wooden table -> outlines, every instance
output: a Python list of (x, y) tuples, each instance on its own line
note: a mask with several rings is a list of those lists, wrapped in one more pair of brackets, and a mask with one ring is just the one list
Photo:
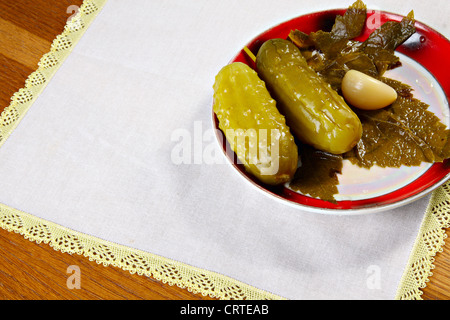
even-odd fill
[[(24, 239), (23, 236), (0, 229), (0, 299), (118, 299), (189, 300), (210, 299), (177, 287), (172, 287), (150, 278), (130, 273), (114, 267), (105, 267), (89, 260), (82, 256), (74, 256), (56, 251), (46, 244), (37, 244)], [(9, 105), (10, 97), (23, 86), (28, 75), (34, 71), (42, 55), (48, 52), (52, 41), (61, 32), (68, 18), (74, 13), (74, 9), (82, 4), (82, 0), (18, 0), (12, 1), (0, 0), (0, 88), (0, 112)], [(424, 292), (423, 299), (450, 299), (450, 294), (450, 241), (436, 258), (434, 274)], [(82, 278), (81, 289), (69, 289), (66, 284), (69, 274), (66, 269), (72, 265), (79, 266)]]

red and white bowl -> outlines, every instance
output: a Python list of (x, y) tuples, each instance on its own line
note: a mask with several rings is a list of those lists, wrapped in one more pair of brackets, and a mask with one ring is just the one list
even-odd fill
[[(235, 154), (231, 153), (226, 139), (218, 135), (218, 140), (228, 159), (235, 169), (245, 180), (268, 196), (292, 206), (308, 211), (331, 214), (344, 215), (378, 212), (398, 207), (412, 202), (430, 193), (450, 179), (450, 159), (441, 163), (425, 164), (419, 167), (383, 168), (374, 167), (369, 170), (356, 167), (344, 161), (343, 173), (339, 176), (340, 186), (336, 204), (310, 197), (291, 190), (287, 185), (278, 187), (266, 186), (247, 173), (242, 165), (237, 163)], [(421, 22), (416, 22), (417, 32), (396, 50), (403, 66), (387, 72), (386, 76), (405, 82), (414, 88), (414, 96), (430, 105), (429, 110), (434, 112), (450, 128), (449, 104), (450, 90), (450, 58), (450, 42), (441, 34)], [(333, 24), (337, 15), (343, 15), (346, 9), (336, 9), (304, 15), (282, 23), (262, 33), (248, 43), (247, 48), (256, 53), (260, 45), (270, 38), (287, 38), (290, 31), (296, 29), (308, 33), (319, 30), (329, 30)], [(358, 40), (364, 41), (375, 28), (387, 21), (399, 21), (404, 17), (393, 13), (368, 10), (366, 26)], [(254, 62), (242, 50), (230, 62), (243, 62), (254, 68)], [(218, 120), (213, 111), (213, 125), (219, 135)]]

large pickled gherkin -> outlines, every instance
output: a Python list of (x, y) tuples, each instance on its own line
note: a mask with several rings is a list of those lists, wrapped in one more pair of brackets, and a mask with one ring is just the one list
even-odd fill
[(219, 127), (224, 133), (232, 149), (247, 171), (264, 183), (272, 185), (277, 185), (290, 181), (293, 177), (298, 166), (298, 148), (282, 114), (277, 109), (275, 100), (271, 97), (264, 83), (258, 76), (256, 72), (244, 63), (236, 62), (223, 67), (215, 78), (214, 89), (214, 111), (219, 121)]
[(343, 98), (334, 90), (310, 68), (298, 48), (292, 42), (282, 39), (272, 39), (265, 42), (259, 50), (256, 59), (258, 74), (265, 82), (273, 97), (277, 101), (277, 105), (282, 114), (286, 117), (288, 125), (299, 140), (314, 147), (314, 148), (334, 154), (342, 154), (352, 149), (360, 139), (362, 134), (361, 122), (357, 116), (345, 102)]

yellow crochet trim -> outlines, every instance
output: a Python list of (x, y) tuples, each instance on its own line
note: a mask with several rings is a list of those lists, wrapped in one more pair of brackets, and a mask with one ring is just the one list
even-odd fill
[(79, 11), (66, 25), (63, 32), (53, 41), (50, 51), (42, 57), (38, 65), (38, 69), (29, 76), (25, 83), (25, 86), (12, 96), (10, 105), (3, 111), (0, 117), (0, 148), (19, 123), (33, 103), (46, 86), (55, 73), (70, 53), (96, 16), (106, 2), (106, 0), (85, 0)]
[[(39, 243), (43, 242), (49, 244), (53, 249), (72, 254), (79, 254), (106, 266), (112, 265), (135, 274), (150, 276), (169, 285), (176, 285), (191, 292), (225, 300), (280, 300), (284, 298), (256, 288), (222, 275), (201, 269), (159, 256), (110, 242), (71, 230), (4, 205), (0, 203), (0, 227), (6, 230), (19, 233), (29, 240)], [(85, 0), (77, 15), (67, 23), (63, 32), (53, 41), (50, 52), (44, 55), (40, 61), (38, 69), (29, 76), (24, 87), (14, 94), (9, 105), (0, 116), (0, 147), (12, 133), (33, 103), (68, 56), (88, 27), (108, 0)]]
[[(6, 230), (19, 233), (31, 241), (47, 243), (56, 250), (73, 254), (81, 254), (100, 264), (117, 266), (132, 273), (149, 276), (166, 283), (184, 288), (192, 292), (221, 299), (253, 300), (270, 299), (280, 300), (284, 298), (256, 288), (222, 275), (190, 266), (173, 260), (110, 242), (71, 230), (10, 207), (0, 204), (0, 227)], [(4, 143), (75, 46), (88, 27), (108, 0), (85, 0), (78, 14), (68, 22), (62, 34), (55, 39), (49, 52), (43, 56), (36, 71), (29, 76), (24, 87), (14, 94), (9, 105), (0, 116), (0, 147)], [(434, 192), (426, 213), (409, 261), (398, 288), (396, 299), (421, 299), (421, 291), (432, 274), (434, 255), (442, 250), (446, 236), (445, 229), (450, 227), (450, 184), (447, 184)]]
[(437, 253), (442, 251), (447, 237), (445, 228), (450, 228), (450, 182), (448, 182), (433, 192), (413, 248), (396, 296), (396, 300), (421, 300), (422, 291), (420, 289), (425, 288), (427, 283), (432, 275), (432, 269), (434, 269), (434, 258)]
[(201, 269), (159, 256), (128, 247), (120, 245), (68, 229), (61, 226), (9, 207), (4, 205), (0, 204), (0, 228), (21, 234), (27, 239), (39, 243), (43, 242), (50, 245), (55, 250), (72, 254), (78, 254), (86, 256), (90, 260), (106, 266), (112, 265), (134, 274), (149, 276), (172, 286), (176, 285), (191, 292), (225, 300), (284, 300), (281, 297), (248, 285), (220, 274)]

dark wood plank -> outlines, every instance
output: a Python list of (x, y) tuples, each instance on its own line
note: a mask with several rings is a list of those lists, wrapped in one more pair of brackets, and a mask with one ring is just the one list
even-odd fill
[(17, 26), (11, 22), (0, 18), (0, 37), (0, 53), (12, 60), (19, 62), (28, 68), (35, 70), (37, 67), (37, 63), (42, 56), (42, 52), (48, 52), (50, 48), (51, 42), (47, 41), (23, 28)]
[[(0, 53), (0, 84), (1, 88), (0, 95), (0, 112), (6, 107), (10, 104), (10, 100), (13, 94), (18, 91), (18, 89), (23, 87), (27, 78), (29, 74), (33, 72), (34, 70), (20, 63), (15, 60), (9, 58)], [(37, 61), (36, 64), (37, 67)]]
[(56, 35), (61, 33), (66, 22), (73, 13), (72, 6), (80, 6), (84, 2), (81, 0), (51, 0), (47, 1), (23, 0), (15, 0), (13, 1), (0, 1), (0, 18), (10, 22), (23, 29), (38, 36), (47, 42), (52, 42)]
[[(435, 269), (431, 271), (433, 272), (433, 276), (429, 279), (430, 281), (427, 286), (423, 291), (423, 296), (421, 297), (425, 300), (450, 300), (450, 243), (448, 240), (444, 247), (443, 252), (437, 254), (434, 261)], [(450, 234), (449, 230), (447, 228), (446, 232), (447, 236)]]

